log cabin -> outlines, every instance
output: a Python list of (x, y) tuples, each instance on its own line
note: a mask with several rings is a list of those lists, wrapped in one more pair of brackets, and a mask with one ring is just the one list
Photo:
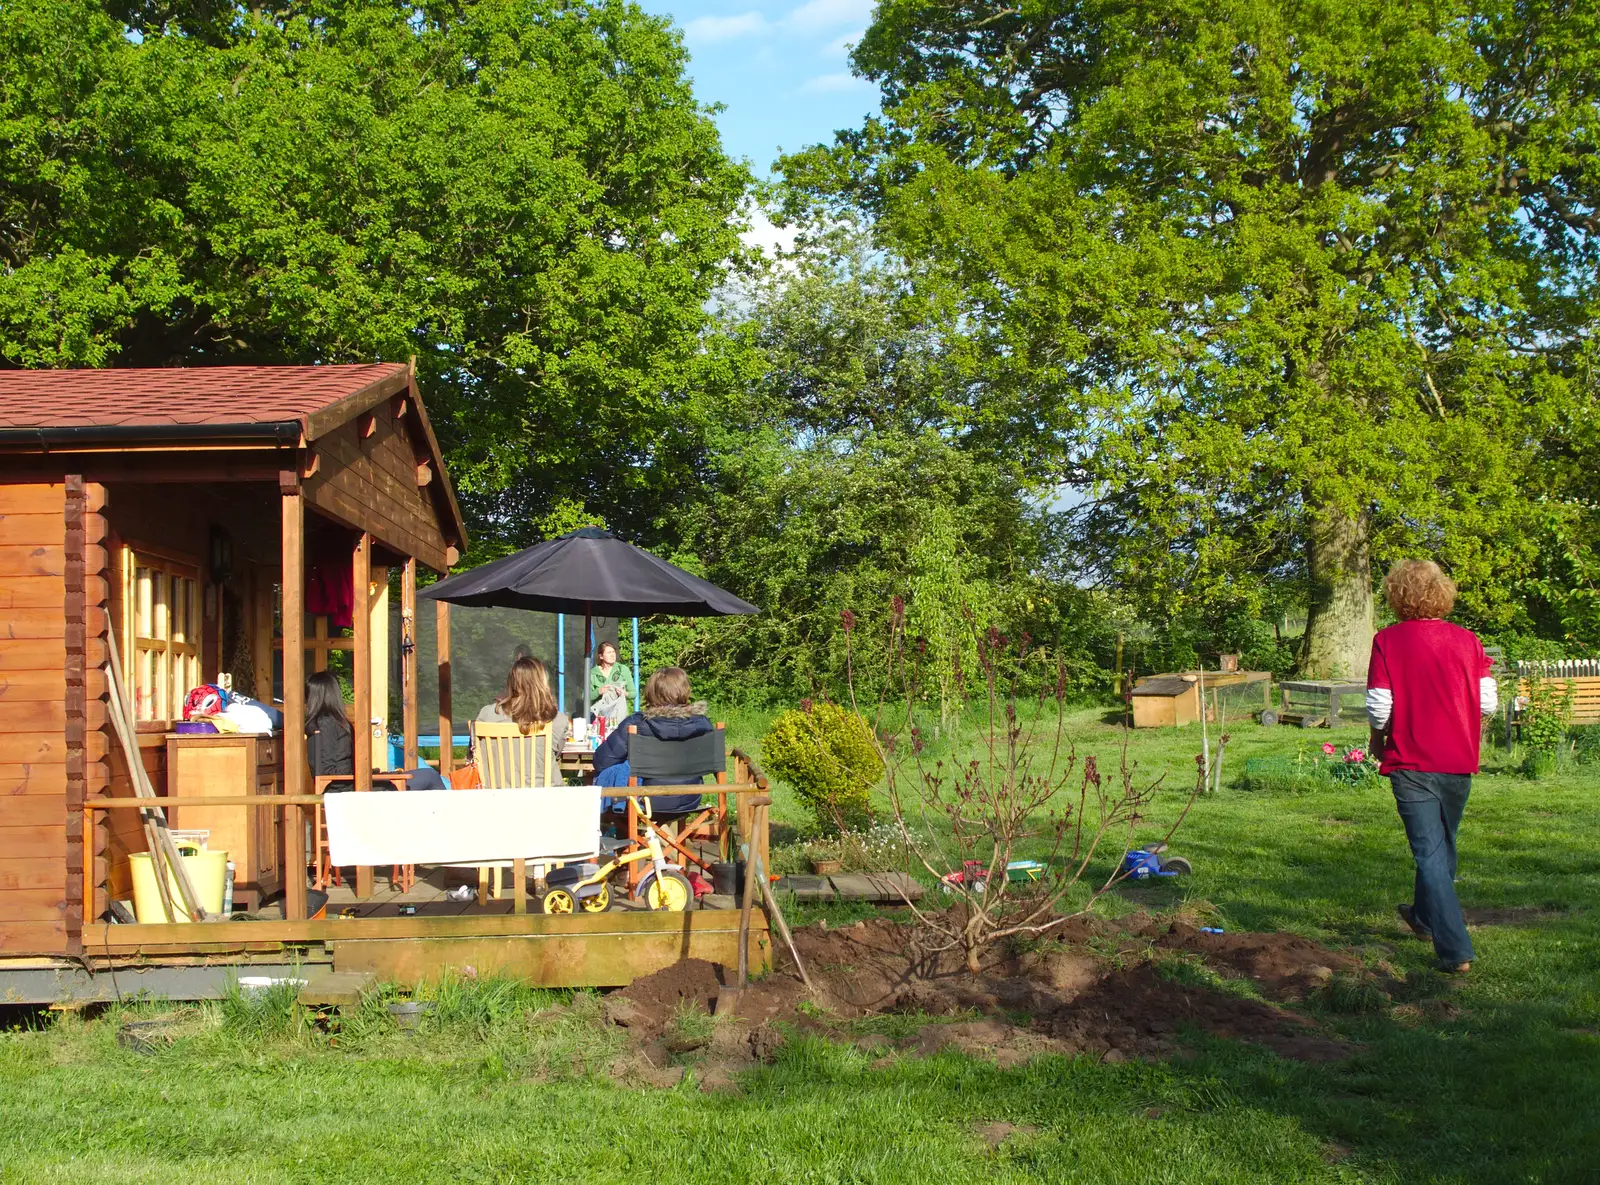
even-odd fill
[[(214, 792), (234, 773), (240, 793), (308, 793), (301, 703), (306, 668), (325, 665), (330, 648), (353, 650), (356, 720), (371, 718), (371, 668), (373, 617), (387, 624), (388, 569), (399, 569), (408, 610), (419, 565), (446, 573), (467, 538), (454, 493), (410, 367), (384, 364), (334, 366), (0, 372), (0, 811), (0, 953), (81, 954), (85, 923), (128, 894), (128, 855), (144, 846), (136, 811), (83, 813), (85, 799), (133, 795), (131, 778), (107, 715), (107, 647), (116, 644), (136, 716), (140, 756), (159, 795), (179, 794), (177, 762), (194, 766), (196, 782)], [(213, 825), (228, 833), (236, 860), (236, 897), (246, 907), (283, 891), (286, 917), (303, 908), (304, 878), (286, 875), (282, 811), (211, 812), (174, 810), (174, 826)], [(273, 737), (189, 743), (171, 736), (189, 688), (226, 679), (237, 689), (284, 708), (289, 725)], [(310, 587), (345, 588), (356, 639), (329, 639), (329, 606), (305, 606)]]
[[(412, 636), (419, 569), (447, 573), (468, 542), (461, 513), (412, 369), (402, 364), (0, 372), (0, 1000), (65, 1002), (112, 998), (117, 967), (139, 969), (146, 990), (180, 999), (216, 996), (243, 962), (282, 968), (341, 963), (369, 974), (418, 976), (467, 960), (552, 984), (621, 983), (686, 955), (732, 960), (730, 927), (690, 915), (378, 917), (336, 922), (308, 919), (304, 803), (313, 790), (304, 745), (305, 676), (345, 649), (353, 695), (354, 736), (356, 789), (369, 788), (387, 710), (388, 655), (399, 652), (406, 768), (417, 764), (417, 668)], [(110, 649), (115, 646), (135, 718), (137, 755), (175, 830), (203, 829), (234, 863), (235, 907), (281, 902), (281, 921), (112, 925), (109, 904), (130, 897), (130, 857), (146, 848), (139, 810), (112, 810), (103, 803), (135, 797), (134, 779), (110, 717)], [(202, 682), (229, 685), (283, 710), (284, 727), (271, 735), (204, 737), (176, 733), (187, 691)], [(451, 736), (448, 605), (438, 604), (440, 735)], [(401, 638), (388, 638), (390, 572), (399, 588)], [(356, 898), (371, 896), (373, 869), (357, 869)], [(758, 965), (764, 965), (765, 921), (757, 914)], [(253, 800), (219, 807), (217, 795)]]

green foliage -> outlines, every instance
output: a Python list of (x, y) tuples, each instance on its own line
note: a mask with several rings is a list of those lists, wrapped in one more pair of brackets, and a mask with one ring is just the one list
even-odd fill
[(1579, 765), (1593, 765), (1600, 764), (1600, 724), (1589, 724), (1570, 727), (1567, 731), (1567, 738), (1571, 742), (1574, 760)]
[(1528, 683), (1527, 702), (1520, 714), (1522, 745), (1533, 755), (1553, 756), (1561, 746), (1571, 716), (1573, 693), (1571, 685), (1558, 679), (1542, 679), (1534, 676)]
[(863, 717), (834, 703), (820, 702), (778, 715), (762, 742), (762, 756), (769, 771), (792, 786), (825, 833), (868, 827), (872, 815), (870, 789), (883, 775), (883, 763), (869, 724)]
[(1529, 625), (1540, 506), (1593, 472), (1595, 405), (1589, 344), (1599, 269), (1593, 79), (1600, 64), (1600, 18), (1592, 5), (1396, 6), (1380, 0), (1303, 7), (1262, 0), (1138, 4), (1120, 0), (1014, 7), (889, 0), (854, 52), (856, 69), (882, 86), (884, 116), (785, 162), (793, 209), (869, 216), (881, 244), (900, 259), (922, 305), (943, 309), (955, 336), (944, 345), (989, 419), (1030, 434), (1029, 457), (1083, 494), (1069, 514), (1079, 577), (1124, 589), (1158, 621), (1193, 606), (1236, 605), (1266, 620), (1282, 591), (1312, 609), (1306, 645), (1321, 654), (1333, 638), (1358, 662), (1372, 565), (1419, 552), (1439, 555), (1462, 583), (1462, 612), (1485, 626)]
[(709, 295), (740, 255), (738, 210), (749, 175), (724, 154), (709, 113), (691, 93), (684, 45), (667, 20), (623, 1), (475, 0), (446, 5), (331, 0), (271, 5), (102, 4), (89, 0), (15, 0), (0, 22), (0, 354), (15, 366), (335, 362), (415, 358), (466, 511), (491, 536), (526, 544), (534, 525), (573, 498), (619, 525), (647, 528), (658, 495), (684, 485), (717, 384), (718, 350), (702, 348)]

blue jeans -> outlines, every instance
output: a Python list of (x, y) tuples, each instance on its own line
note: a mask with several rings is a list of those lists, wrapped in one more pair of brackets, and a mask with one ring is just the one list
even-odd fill
[[(602, 787), (613, 788), (627, 787), (630, 771), (629, 762), (625, 761), (600, 771), (595, 775), (595, 784)], [(622, 810), (625, 806), (626, 799), (605, 797), (602, 800), (602, 811)]]
[(1474, 952), (1454, 886), (1457, 863), (1456, 833), (1470, 794), (1471, 776), (1397, 770), (1390, 775), (1392, 790), (1416, 865), (1412, 915), (1416, 922), (1432, 932), (1435, 951), (1442, 964), (1454, 965), (1474, 960)]

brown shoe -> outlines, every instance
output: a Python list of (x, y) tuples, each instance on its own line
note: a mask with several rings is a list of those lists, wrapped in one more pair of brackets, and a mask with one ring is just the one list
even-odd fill
[(1449, 965), (1440, 965), (1438, 969), (1442, 973), (1450, 975), (1464, 975), (1471, 971), (1472, 962), (1464, 962), (1459, 964)]
[(1412, 906), (1408, 904), (1398, 904), (1396, 908), (1399, 915), (1416, 937), (1424, 941), (1431, 942), (1433, 938), (1432, 932), (1415, 919)]

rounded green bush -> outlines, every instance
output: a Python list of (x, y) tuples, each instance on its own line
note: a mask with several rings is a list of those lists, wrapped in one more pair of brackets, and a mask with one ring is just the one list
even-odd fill
[(816, 703), (780, 714), (763, 740), (762, 751), (768, 770), (791, 785), (826, 833), (857, 829), (868, 823), (871, 817), (870, 788), (883, 775), (883, 763), (869, 724), (864, 718), (833, 703)]

